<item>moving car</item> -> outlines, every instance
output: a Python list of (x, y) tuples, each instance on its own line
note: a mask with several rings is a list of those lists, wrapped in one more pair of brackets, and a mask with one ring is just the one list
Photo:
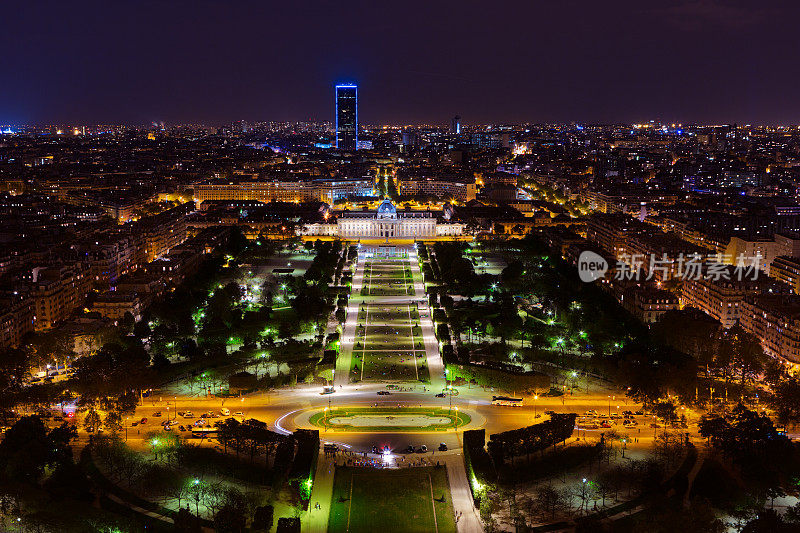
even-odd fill
[(443, 452), (448, 450), (446, 443), (440, 443), (438, 449), (438, 451)]
[(194, 416), (192, 412), (190, 411), (184, 412), (182, 416), (185, 418), (194, 418)]
[(236, 411), (234, 414), (234, 416), (242, 416), (243, 418), (244, 414), (242, 411)]
[(409, 445), (407, 448), (407, 453), (414, 453), (415, 451), (415, 447), (413, 445)]
[(222, 408), (220, 411), (221, 415), (224, 416), (229, 416), (231, 412), (230, 411), (228, 408)]
[(382, 390), (377, 392), (377, 395), (389, 395), (392, 394), (388, 391), (384, 391)]
[(419, 449), (419, 453), (426, 453), (428, 450), (426, 445), (421, 445)]

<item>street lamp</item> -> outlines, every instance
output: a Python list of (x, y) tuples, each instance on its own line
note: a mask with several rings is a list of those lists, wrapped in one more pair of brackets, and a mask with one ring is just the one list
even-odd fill
[(534, 416), (534, 420), (536, 417), (536, 402), (538, 399), (538, 395), (534, 395), (534, 410), (533, 408)]

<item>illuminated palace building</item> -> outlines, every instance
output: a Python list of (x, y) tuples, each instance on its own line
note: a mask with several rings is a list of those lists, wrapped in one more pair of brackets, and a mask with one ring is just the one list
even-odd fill
[(440, 221), (437, 213), (430, 211), (402, 211), (398, 212), (390, 200), (386, 199), (380, 205), (376, 211), (346, 211), (339, 214), (335, 223), (318, 223), (304, 225), (303, 234), (309, 236), (329, 236), (347, 239), (393, 239), (398, 238), (419, 239), (460, 236), (464, 228), (463, 224)]

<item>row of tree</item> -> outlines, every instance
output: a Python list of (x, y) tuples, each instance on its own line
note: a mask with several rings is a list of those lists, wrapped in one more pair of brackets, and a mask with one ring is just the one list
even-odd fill
[(503, 465), (508, 458), (513, 462), (515, 457), (541, 452), (551, 446), (555, 447), (560, 442), (565, 442), (574, 432), (576, 413), (565, 414), (553, 413), (549, 420), (526, 427), (491, 435), (487, 447), (488, 451), (496, 465)]

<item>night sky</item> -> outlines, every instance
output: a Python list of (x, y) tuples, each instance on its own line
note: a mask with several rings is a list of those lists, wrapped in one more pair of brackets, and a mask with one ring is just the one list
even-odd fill
[(222, 123), (238, 120), (333, 120), (333, 83), (353, 80), (360, 85), (359, 119), (363, 124), (447, 123), (452, 115), (461, 114), (465, 123), (532, 122), (628, 122), (654, 119), (672, 122), (800, 123), (800, 2), (703, 0), (682, 2), (592, 0), (454, 1), (281, 2), (234, 0), (215, 2), (190, 0), (76, 2), (32, 0), (28, 2), (3, 2), (0, 18), (0, 123), (147, 123), (152, 121)]

